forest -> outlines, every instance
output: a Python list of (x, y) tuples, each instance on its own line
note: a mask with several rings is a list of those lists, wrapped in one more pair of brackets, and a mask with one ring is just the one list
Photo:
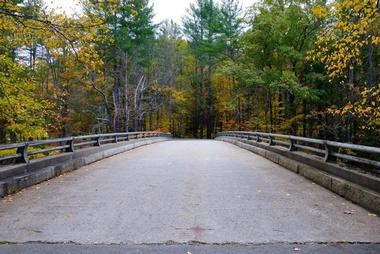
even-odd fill
[(171, 133), (178, 138), (214, 138), (217, 132), (231, 130), (261, 131), (327, 139), (380, 147), (380, 27), (379, 0), (260, 0), (247, 9), (243, 9), (239, 0), (195, 0), (179, 25), (170, 20), (154, 24), (153, 0), (81, 0), (81, 15), (68, 16), (47, 9), (41, 0), (0, 0), (0, 143), (99, 133), (157, 130)]

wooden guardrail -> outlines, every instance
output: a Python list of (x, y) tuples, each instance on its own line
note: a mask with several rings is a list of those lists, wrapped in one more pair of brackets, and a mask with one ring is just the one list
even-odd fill
[(226, 132), (221, 132), (217, 134), (217, 138), (223, 136), (240, 138), (249, 140), (253, 140), (257, 142), (264, 142), (271, 146), (276, 145), (285, 146), (291, 152), (302, 150), (324, 158), (326, 162), (336, 161), (337, 158), (341, 159), (345, 161), (358, 163), (373, 166), (378, 171), (380, 171), (380, 161), (356, 155), (352, 155), (356, 152), (361, 152), (367, 154), (373, 154), (380, 155), (380, 148), (367, 146), (344, 143), (326, 140), (315, 139), (296, 136), (269, 133), (255, 132), (233, 131)]
[(0, 164), (23, 163), (29, 163), (29, 156), (34, 156), (40, 154), (45, 154), (49, 155), (50, 152), (58, 151), (59, 152), (73, 152), (78, 149), (88, 146), (100, 146), (106, 143), (116, 143), (122, 141), (127, 141), (133, 139), (156, 137), (172, 136), (170, 133), (154, 132), (127, 132), (125, 133), (118, 133), (102, 134), (72, 137), (53, 139), (34, 141), (26, 142), (4, 145), (0, 145), (0, 151), (10, 151), (8, 155), (0, 156)]

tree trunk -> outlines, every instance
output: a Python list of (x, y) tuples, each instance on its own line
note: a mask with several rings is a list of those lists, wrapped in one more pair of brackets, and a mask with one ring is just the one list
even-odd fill
[[(351, 84), (354, 89), (348, 88), (347, 90), (349, 99), (349, 103), (352, 103), (353, 106), (355, 100), (354, 96), (355, 90), (354, 92), (355, 86), (354, 84), (355, 80), (355, 69), (354, 64), (355, 66), (355, 60), (353, 60), (351, 64), (352, 65), (351, 68), (349, 66), (349, 78), (348, 83)], [(353, 115), (349, 113), (348, 118), (348, 124), (346, 141), (348, 142), (352, 142), (354, 137), (354, 122), (355, 120)]]
[(272, 134), (273, 130), (273, 123), (274, 125), (273, 116), (273, 109), (272, 100), (272, 96), (270, 91), (268, 91), (267, 96), (268, 104), (269, 108), (270, 122), (270, 131)]
[(144, 85), (146, 81), (144, 75), (142, 75), (136, 87), (135, 92), (134, 99), (135, 117), (135, 122), (134, 126), (136, 131), (140, 130), (142, 117), (141, 114), (141, 102), (143, 99), (142, 93), (141, 93), (144, 89)]
[(113, 126), (114, 132), (119, 132), (120, 130), (120, 114), (121, 102), (120, 83), (120, 72), (119, 67), (115, 62), (114, 67), (114, 82), (113, 95), (114, 113)]
[(6, 124), (5, 120), (0, 120), (0, 144), (5, 144), (6, 142)]
[(193, 124), (192, 128), (193, 132), (193, 138), (198, 138), (199, 119), (199, 99), (200, 101), (198, 87), (196, 84), (192, 86), (195, 88), (194, 91), (193, 109), (194, 110), (193, 115), (193, 120), (192, 122)]
[(303, 136), (306, 137), (307, 137), (307, 132), (306, 134), (307, 130), (307, 104), (306, 100), (303, 100), (303, 108), (302, 106), (303, 110), (302, 108), (303, 112)]
[(376, 87), (376, 70), (374, 66), (373, 56), (374, 50), (372, 43), (369, 43), (368, 48), (368, 67), (366, 75), (367, 85), (371, 88)]
[(241, 112), (242, 114), (241, 101), (239, 94), (237, 97), (237, 114), (238, 130), (241, 131), (242, 129), (242, 123), (241, 114), (242, 116)]
[[(107, 129), (111, 130), (112, 128), (112, 114), (111, 110), (106, 93), (103, 90), (96, 86), (96, 81), (94, 72), (90, 74), (92, 86), (96, 92), (102, 96), (104, 106), (106, 111), (107, 117)], [(106, 79), (106, 72), (104, 67), (103, 77), (105, 81)]]
[(212, 67), (209, 63), (208, 69), (207, 86), (208, 84), (207, 90), (208, 88), (207, 94), (207, 126), (207, 139), (211, 139), (212, 138), (213, 126), (213, 93), (211, 77)]
[(125, 100), (125, 131), (128, 132), (129, 130), (129, 107), (128, 102), (129, 92), (128, 67), (129, 61), (127, 52), (125, 52), (125, 82), (124, 86)]
[(153, 120), (152, 122), (153, 115), (152, 111), (149, 111), (149, 123), (148, 121), (149, 125), (149, 130), (153, 131)]

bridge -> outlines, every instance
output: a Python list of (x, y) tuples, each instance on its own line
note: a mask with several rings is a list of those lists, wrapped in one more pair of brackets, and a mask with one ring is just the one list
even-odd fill
[[(223, 253), (380, 253), (380, 197), (378, 171), (379, 162), (374, 155), (380, 154), (380, 148), (359, 146), (299, 137), (253, 132), (231, 132), (219, 133), (216, 140), (182, 140), (172, 139), (170, 134), (155, 132), (122, 133), (86, 136), (23, 143), (0, 146), (0, 150), (11, 152), (0, 158), (3, 164), (0, 168), (0, 232), (0, 253)], [(354, 163), (355, 167), (341, 164), (349, 161)], [(366, 166), (356, 169), (359, 164)]]

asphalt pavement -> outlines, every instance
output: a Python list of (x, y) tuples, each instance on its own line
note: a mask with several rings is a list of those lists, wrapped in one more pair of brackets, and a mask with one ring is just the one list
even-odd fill
[(0, 245), (0, 253), (3, 254), (88, 254), (175, 254), (294, 254), (298, 253), (317, 254), (376, 254), (380, 253), (380, 244), (315, 244), (276, 244), (249, 246), (243, 246), (237, 245), (233, 246), (203, 245), (191, 245), (187, 244), (179, 245), (94, 245), (62, 244), (28, 244), (6, 245)]
[[(355, 253), (380, 253), (378, 245), (372, 243), (380, 243), (380, 219), (368, 211), (301, 177), (259, 156), (230, 144), (219, 141), (180, 140), (159, 143), (134, 150), (100, 161), (0, 200), (0, 242), (21, 244), (0, 244), (0, 253), (51, 253), (53, 248), (55, 253), (100, 253), (107, 247), (107, 253), (223, 253), (292, 253), (305, 250), (309, 253)], [(299, 250), (294, 250), (293, 243), (301, 243)], [(203, 243), (200, 245), (187, 245), (190, 243)], [(72, 243), (68, 244), (49, 244), (45, 243)]]

